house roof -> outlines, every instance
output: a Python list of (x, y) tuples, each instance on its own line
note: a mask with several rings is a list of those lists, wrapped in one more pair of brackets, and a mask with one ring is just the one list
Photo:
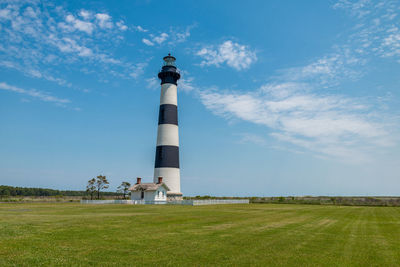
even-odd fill
[(154, 191), (158, 189), (159, 187), (163, 186), (168, 190), (170, 190), (166, 184), (164, 183), (159, 184), (157, 183), (139, 183), (141, 184), (136, 184), (130, 187), (129, 190), (132, 191), (137, 191), (141, 190), (146, 191)]

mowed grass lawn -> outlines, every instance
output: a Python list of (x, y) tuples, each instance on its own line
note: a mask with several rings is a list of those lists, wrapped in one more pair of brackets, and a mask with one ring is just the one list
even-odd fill
[(0, 266), (19, 265), (33, 266), (40, 265), (50, 266), (65, 265), (112, 265), (116, 266), (139, 265), (201, 266), (248, 265), (264, 266), (269, 265), (300, 266), (400, 266), (400, 208), (392, 207), (361, 207), (272, 204), (190, 206), (142, 205), (97, 205), (63, 204), (0, 204)]

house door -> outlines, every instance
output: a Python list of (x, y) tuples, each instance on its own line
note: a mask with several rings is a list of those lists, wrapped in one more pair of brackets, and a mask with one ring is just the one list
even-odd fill
[(144, 199), (144, 191), (141, 191), (141, 199)]

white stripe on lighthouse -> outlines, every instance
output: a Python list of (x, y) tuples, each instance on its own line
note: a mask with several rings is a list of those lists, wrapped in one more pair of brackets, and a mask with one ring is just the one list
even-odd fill
[(173, 124), (161, 124), (159, 125), (158, 126), (157, 145), (158, 146), (166, 145), (175, 146), (179, 146), (179, 139), (178, 126)]
[(172, 104), (177, 106), (177, 86), (174, 84), (169, 83), (166, 83), (162, 84), (161, 88), (160, 105), (167, 104)]
[(169, 188), (171, 193), (180, 193), (180, 170), (181, 169), (177, 168), (161, 167), (163, 168), (155, 168), (154, 174), (154, 178), (163, 177), (163, 182), (165, 182)]

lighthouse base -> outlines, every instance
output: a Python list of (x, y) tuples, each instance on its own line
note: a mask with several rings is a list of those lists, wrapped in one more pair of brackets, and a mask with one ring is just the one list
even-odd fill
[(174, 192), (167, 192), (167, 201), (172, 201), (183, 200), (183, 195), (182, 193)]

